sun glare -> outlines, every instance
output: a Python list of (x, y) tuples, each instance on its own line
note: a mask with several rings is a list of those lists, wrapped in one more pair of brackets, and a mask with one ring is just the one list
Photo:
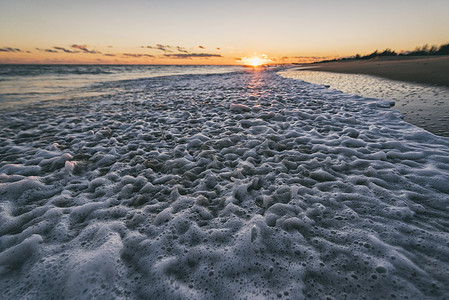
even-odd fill
[(246, 65), (254, 67), (257, 67), (266, 64), (270, 61), (266, 55), (261, 55), (263, 56), (254, 56), (249, 58), (245, 57), (242, 58), (242, 62)]
[(258, 57), (254, 57), (249, 59), (248, 60), (248, 64), (255, 67), (262, 65), (263, 63), (262, 59), (261, 59)]

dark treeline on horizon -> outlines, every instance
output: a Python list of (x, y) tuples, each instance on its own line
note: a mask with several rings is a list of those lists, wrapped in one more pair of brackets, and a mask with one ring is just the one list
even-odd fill
[(415, 50), (398, 53), (388, 48), (381, 52), (377, 50), (367, 55), (363, 56), (357, 53), (354, 57), (338, 58), (338, 59), (319, 61), (322, 62), (329, 62), (347, 60), (364, 60), (376, 58), (380, 57), (397, 56), (420, 56), (443, 55), (449, 55), (449, 43), (438, 46), (434, 45), (430, 46), (427, 44), (421, 47), (416, 47)]

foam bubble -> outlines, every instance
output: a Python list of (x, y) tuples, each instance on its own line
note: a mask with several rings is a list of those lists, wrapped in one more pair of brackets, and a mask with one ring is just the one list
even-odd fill
[(0, 120), (9, 130), (0, 131), (0, 297), (5, 299), (24, 298), (156, 298), (218, 299), (231, 298), (336, 298), (443, 298), (449, 293), (447, 276), (449, 236), (446, 229), (448, 214), (449, 142), (405, 123), (397, 112), (389, 109), (389, 103), (344, 94), (318, 86), (279, 77), (273, 72), (266, 70), (221, 75), (168, 77), (114, 83), (121, 87), (112, 97), (83, 100), (52, 108), (4, 112)]

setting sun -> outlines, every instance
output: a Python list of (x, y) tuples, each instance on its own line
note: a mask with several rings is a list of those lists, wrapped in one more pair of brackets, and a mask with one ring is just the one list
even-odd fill
[(254, 67), (257, 67), (261, 65), (266, 64), (271, 61), (266, 55), (262, 55), (261, 57), (257, 56), (254, 56), (249, 58), (245, 57), (241, 59), (245, 66), (246, 65)]

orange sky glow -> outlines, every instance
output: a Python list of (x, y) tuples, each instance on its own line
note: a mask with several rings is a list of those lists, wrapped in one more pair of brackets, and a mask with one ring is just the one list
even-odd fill
[[(45, 48), (23, 49), (8, 47), (2, 52), (0, 48), (0, 63), (24, 63), (53, 64), (160, 64), (164, 65), (177, 64), (232, 65), (257, 65), (268, 64), (305, 63), (339, 57), (337, 56), (321, 56), (317, 57), (313, 56), (293, 57), (270, 55), (254, 52), (240, 52), (236, 53), (216, 47), (210, 52), (206, 47), (195, 49), (183, 48), (180, 52), (176, 50), (161, 53), (161, 51), (150, 49), (145, 46), (136, 47), (129, 49), (114, 49), (114, 47), (98, 47), (94, 48), (87, 45), (81, 45), (84, 50), (80, 50), (76, 45), (70, 45), (65, 47), (56, 46)], [(174, 47), (169, 47), (175, 49), (179, 46)]]
[(445, 0), (430, 0), (426, 2), (415, 0), (378, 0), (374, 6), (367, 2), (352, 0), (333, 1), (329, 0), (280, 0), (276, 1), (264, 0), (230, 0), (225, 2), (200, 0), (186, 1), (175, 0), (157, 1), (131, 0), (127, 1), (111, 0), (86, 1), (44, 0), (38, 1), (24, 0), (0, 1), (0, 63), (85, 64), (215, 64), (221, 65), (250, 64), (256, 60), (271, 64), (292, 63), (304, 63), (368, 53), (389, 48), (397, 51), (413, 49), (424, 44), (439, 45), (449, 42), (449, 17), (449, 2)]

